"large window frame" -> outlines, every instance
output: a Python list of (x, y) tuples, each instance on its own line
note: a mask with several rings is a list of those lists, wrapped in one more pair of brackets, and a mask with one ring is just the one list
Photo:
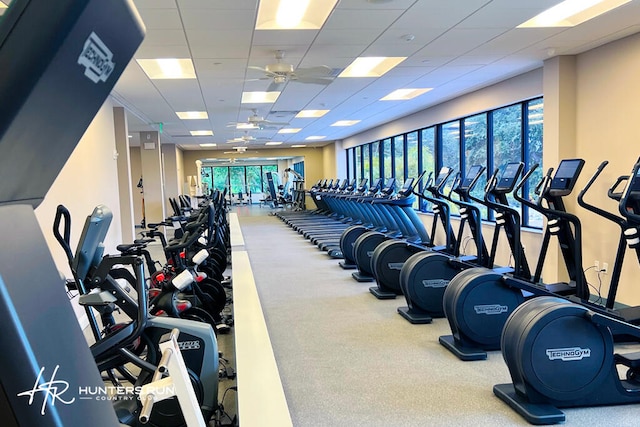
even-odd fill
[[(476, 195), (483, 189), (487, 178), (504, 161), (522, 161), (525, 165), (525, 172), (536, 163), (540, 164), (536, 174), (542, 175), (543, 126), (544, 108), (543, 97), (536, 97), (467, 116), (452, 119), (398, 135), (394, 135), (347, 149), (347, 174), (349, 179), (365, 177), (371, 181), (378, 176), (384, 178), (395, 177), (400, 185), (409, 177), (426, 170), (436, 175), (441, 167), (448, 166), (464, 174), (473, 163), (485, 161), (486, 173), (478, 184)], [(524, 227), (542, 229), (542, 219), (540, 215), (524, 206), (520, 206)], [(530, 187), (536, 186), (537, 175), (531, 178), (523, 188), (524, 194), (529, 194)], [(431, 207), (426, 204), (415, 205), (416, 209), (428, 213)], [(490, 209), (485, 215), (485, 219), (493, 220)], [(417, 149), (417, 157), (418, 173), (415, 173), (416, 158), (414, 158)], [(423, 191), (423, 182), (418, 189)], [(499, 140), (510, 137), (509, 141)], [(417, 146), (414, 146), (417, 137)]]

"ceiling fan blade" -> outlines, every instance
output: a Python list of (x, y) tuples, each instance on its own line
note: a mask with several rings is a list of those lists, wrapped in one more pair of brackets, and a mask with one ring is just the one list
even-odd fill
[(297, 76), (297, 78), (292, 78), (291, 80), (299, 83), (310, 84), (328, 85), (333, 82), (333, 78), (314, 77), (308, 76)]
[(288, 122), (278, 122), (266, 120), (263, 120), (262, 123), (267, 125), (278, 126), (285, 126), (291, 124)]
[(268, 73), (266, 69), (262, 67), (254, 66), (250, 66), (246, 67), (249, 69), (260, 71), (264, 73)]
[(323, 66), (318, 66), (306, 68), (299, 68), (294, 71), (294, 74), (299, 78), (303, 76), (307, 76), (322, 77), (331, 75), (332, 70), (330, 67), (322, 65)]

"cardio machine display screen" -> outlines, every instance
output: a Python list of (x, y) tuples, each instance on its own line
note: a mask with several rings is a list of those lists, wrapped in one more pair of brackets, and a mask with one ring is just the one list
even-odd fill
[(434, 183), (435, 187), (439, 187), (442, 183), (450, 174), (451, 168), (446, 167), (442, 167)]
[(550, 186), (550, 190), (562, 190), (571, 191), (584, 164), (584, 160), (580, 159), (573, 159), (569, 160), (562, 160), (553, 178)]
[(497, 190), (506, 191), (511, 191), (519, 174), (520, 168), (520, 163), (508, 163), (502, 175), (496, 188)]
[(471, 186), (471, 184), (475, 178), (480, 172), (482, 170), (482, 166), (476, 165), (474, 165), (469, 169), (465, 178), (460, 186), (461, 189), (466, 190)]

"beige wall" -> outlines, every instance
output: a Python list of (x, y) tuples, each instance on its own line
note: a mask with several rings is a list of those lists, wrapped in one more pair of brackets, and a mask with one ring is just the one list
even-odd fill
[[(122, 230), (120, 218), (117, 161), (114, 154), (116, 148), (114, 128), (113, 105), (108, 100), (99, 111), (51, 187), (44, 200), (35, 211), (39, 223), (57, 267), (65, 277), (72, 278), (66, 255), (52, 233), (52, 228), (57, 206), (62, 203), (71, 212), (71, 249), (75, 251), (86, 217), (91, 214), (94, 208), (100, 204), (106, 205), (113, 213), (113, 219), (108, 233), (105, 239), (105, 253), (117, 253), (115, 246), (122, 242)], [(82, 328), (88, 324), (83, 310), (79, 308), (75, 298), (72, 302)]]
[[(586, 165), (578, 186), (584, 185), (602, 160), (608, 160), (609, 164), (589, 192), (586, 198), (591, 203), (617, 213), (617, 204), (606, 197), (607, 190), (620, 175), (629, 174), (640, 153), (638, 138), (638, 119), (640, 115), (640, 81), (637, 74), (640, 69), (640, 33), (577, 56), (576, 65), (576, 155), (586, 160)], [(584, 268), (591, 266), (595, 260), (609, 263), (609, 271), (612, 268), (620, 229), (612, 223), (582, 209), (578, 212), (583, 224), (584, 240)], [(640, 288), (637, 280), (639, 268), (635, 254), (631, 251), (627, 256), (620, 284), (618, 300), (628, 304), (640, 305)], [(587, 274), (588, 281), (598, 287), (598, 276), (591, 269)], [(608, 288), (610, 274), (603, 276), (603, 290)]]
[(134, 215), (134, 225), (139, 226), (143, 217), (142, 210), (142, 194), (137, 185), (142, 175), (141, 157), (140, 146), (136, 146), (134, 147), (130, 147), (131, 179), (132, 191), (132, 200)]

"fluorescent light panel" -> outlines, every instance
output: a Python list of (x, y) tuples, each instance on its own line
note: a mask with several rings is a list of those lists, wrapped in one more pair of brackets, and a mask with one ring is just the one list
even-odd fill
[(203, 144), (199, 144), (200, 147), (205, 148), (211, 147), (215, 147), (218, 145), (215, 143), (207, 143)]
[(344, 71), (337, 76), (339, 77), (380, 77), (406, 59), (406, 57), (359, 57), (350, 64)]
[(272, 103), (276, 102), (276, 101), (279, 96), (281, 92), (277, 91), (270, 92), (243, 92), (241, 103)]
[(237, 123), (236, 125), (236, 129), (258, 129), (259, 127), (259, 126), (253, 123)]
[(278, 131), (279, 134), (290, 134), (297, 133), (303, 129), (300, 128), (283, 128)]
[(550, 8), (518, 26), (517, 28), (563, 27), (573, 27), (596, 17), (627, 3), (632, 0), (566, 0)]
[(9, 7), (1, 1), (0, 2), (0, 9), (5, 9)]
[(342, 127), (347, 126), (351, 126), (356, 124), (360, 122), (362, 120), (339, 120), (329, 126), (340, 126)]
[(299, 118), (316, 118), (321, 117), (328, 113), (331, 110), (302, 110), (294, 117)]
[(151, 79), (195, 79), (196, 77), (195, 71), (192, 60), (188, 58), (183, 59), (171, 58), (162, 58), (158, 59), (138, 59), (136, 60), (146, 74)]
[(307, 140), (321, 140), (326, 138), (326, 136), (317, 136), (313, 135), (315, 136), (310, 136), (304, 139)]
[(196, 131), (190, 131), (191, 135), (194, 136), (213, 136), (213, 131), (209, 130), (198, 130)]
[(320, 29), (335, 6), (338, 0), (260, 0), (258, 14), (256, 25), (256, 30), (279, 30), (294, 29), (298, 30), (311, 29)]
[(305, 145), (293, 145), (290, 147), (295, 148), (302, 148), (307, 146)]
[(269, 141), (271, 142), (266, 142), (265, 145), (270, 145), (274, 146), (276, 145), (280, 145), (284, 142), (276, 141)]
[(384, 97), (380, 99), (381, 101), (400, 100), (409, 100), (421, 95), (433, 89), (431, 88), (412, 88), (410, 89), (399, 89), (392, 92)]
[(176, 114), (180, 119), (185, 120), (206, 119), (208, 119), (208, 113), (205, 111), (186, 111), (184, 112), (176, 112)]

